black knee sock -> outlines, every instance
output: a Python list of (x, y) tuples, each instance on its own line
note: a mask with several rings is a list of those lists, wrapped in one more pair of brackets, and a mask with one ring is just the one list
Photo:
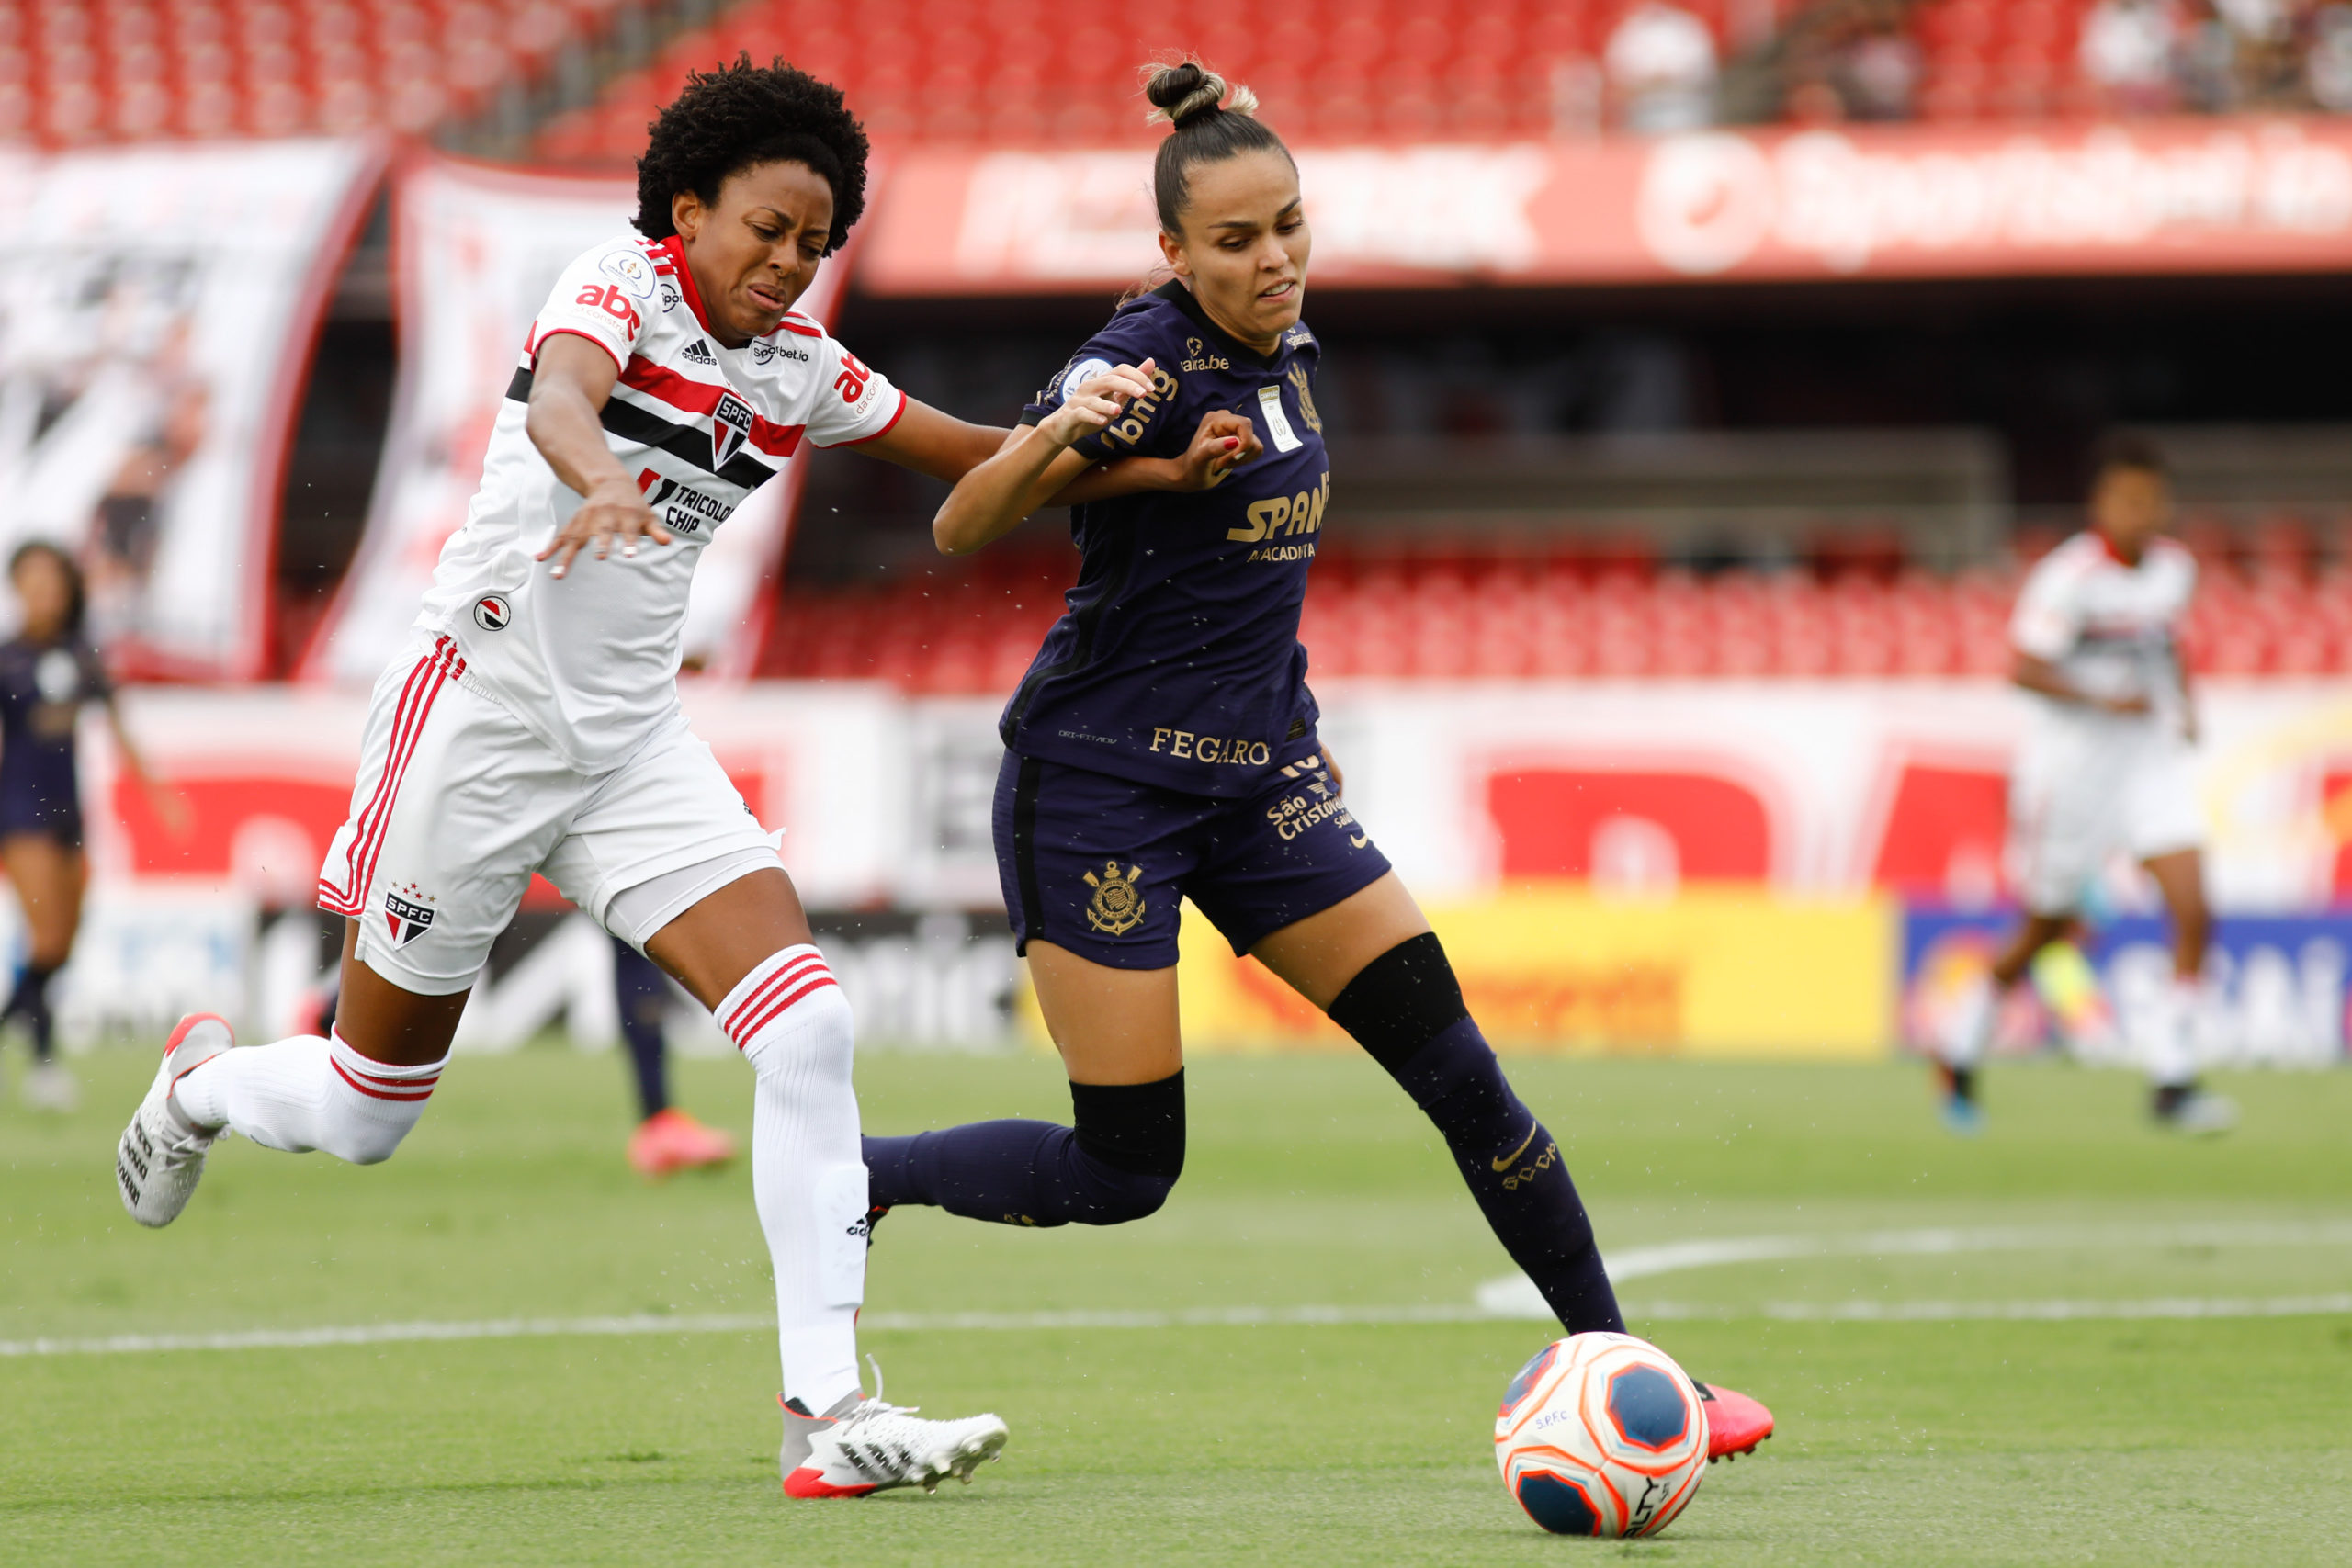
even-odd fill
[(615, 980), (622, 1031), (630, 1055), (639, 1096), (641, 1120), (667, 1109), (666, 1047), (662, 1021), (667, 1000), (667, 982), (659, 966), (627, 943), (615, 940)]
[(53, 1055), (53, 1019), (47, 990), (59, 966), (28, 964), (18, 976), (13, 991), (0, 1013), (0, 1017), (21, 1017), (26, 1022), (36, 1061), (46, 1063)]
[(1017, 1225), (1112, 1224), (1142, 1218), (1159, 1210), (1181, 1172), (1185, 1143), (1182, 1070), (1165, 1080), (1133, 1086), (1070, 1085), (1076, 1127), (1027, 1120), (989, 1121), (904, 1137), (865, 1137), (870, 1201), (876, 1205), (929, 1204), (970, 1218)]
[(1499, 1242), (1534, 1282), (1569, 1332), (1624, 1331), (1623, 1321), (1585, 1210), (1554, 1137), (1515, 1095), (1462, 999), (1459, 985), (1434, 933), (1425, 933), (1398, 945), (1366, 966), (1336, 998), (1329, 1014), (1396, 1077), (1442, 1134), (1461, 1172)]

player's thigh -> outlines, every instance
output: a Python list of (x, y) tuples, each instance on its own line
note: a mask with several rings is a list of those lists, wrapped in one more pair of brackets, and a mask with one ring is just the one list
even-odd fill
[(2028, 747), (2012, 778), (2009, 801), (2009, 869), (2022, 902), (2030, 912), (2055, 917), (2077, 908), (2086, 886), (2120, 839), (2109, 760), (2094, 748), (2081, 745)]
[(1173, 966), (1153, 969), (1115, 967), (1092, 962), (1050, 942), (1032, 940), (1026, 947), (1030, 974), (1043, 1017), (1072, 1083), (1116, 1085), (1159, 1082), (1182, 1067), (1177, 971)]
[(1219, 804), (1098, 773), (1008, 753), (1000, 774), (992, 815), (1001, 883), (1019, 951), (1026, 957), (1042, 1015), (1073, 1081), (1092, 1084), (1151, 1083), (1175, 1073), (1182, 1066), (1176, 978), (1181, 904)]
[(35, 960), (62, 963), (70, 949), (79, 919), (86, 870), (84, 852), (46, 832), (13, 832), (0, 839), (0, 861), (17, 894), (28, 930), (28, 943)]
[(783, 949), (813, 943), (813, 937), (805, 911), (789, 877), (779, 866), (771, 866), (726, 882), (659, 927), (644, 942), (644, 953), (674, 977), (705, 1007), (715, 1010), (757, 965)]
[(1196, 907), (1218, 928), (1237, 954), (1252, 953), (1318, 1007), (1326, 1008), (1364, 965), (1395, 945), (1430, 928), (1375, 844), (1339, 795), (1318, 758), (1276, 772), (1255, 795), (1232, 804), (1217, 819), (1203, 865), (1187, 888)]
[(1145, 971), (1170, 968), (1179, 961), (1180, 907), (1220, 804), (1092, 772), (1008, 753), (997, 782), (992, 825), (1001, 887), (1019, 951), (1045, 942), (1100, 968)]
[(1327, 909), (1280, 929), (1257, 942), (1249, 951), (1276, 975), (1318, 1008), (1328, 1010), (1347, 985), (1373, 961), (1405, 942), (1431, 930), (1427, 919), (1393, 869), (1370, 885)]
[(2151, 739), (2133, 761), (2121, 799), (2124, 838), (2134, 858), (2152, 867), (2160, 860), (2174, 865), (2173, 881), (2178, 885), (2187, 872), (2197, 869), (2199, 854), (2208, 836), (2205, 816), (2197, 791), (2193, 760), (2186, 748), (2167, 740)]
[(544, 870), (560, 890), (610, 931), (654, 957), (706, 1005), (716, 1006), (751, 969), (778, 950), (810, 941), (806, 915), (770, 840), (710, 750), (676, 715), (619, 767), (594, 783), (548, 857)]
[(337, 1031), (355, 1048), (379, 1060), (436, 1059), (447, 1043), (428, 1021), (446, 1010), (454, 1030), (456, 1008), (425, 1008), (420, 1026), (383, 987), (416, 998), (458, 998), (473, 985), (497, 936), (511, 920), (532, 873), (541, 864), (576, 806), (582, 786), (577, 775), (501, 706), (442, 676), (428, 674), (426, 683), (404, 682), (398, 698), (371, 711), (362, 771), (355, 788), (352, 816), (338, 832), (322, 871), (320, 905), (355, 922)]
[(469, 995), (469, 989), (441, 995), (422, 995), (404, 989), (379, 974), (358, 959), (359, 921), (347, 923), (334, 1030), (345, 1042), (368, 1058), (393, 1066), (423, 1066), (446, 1056)]
[(2202, 920), (2207, 918), (2201, 851), (2193, 847), (2157, 853), (2144, 858), (2141, 863), (2157, 885), (2168, 910), (2179, 921)]

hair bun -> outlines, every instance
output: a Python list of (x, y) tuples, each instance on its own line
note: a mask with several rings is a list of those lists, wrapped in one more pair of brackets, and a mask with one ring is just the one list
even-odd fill
[(1245, 86), (1232, 86), (1230, 103), (1226, 102), (1229, 86), (1224, 78), (1193, 59), (1178, 63), (1146, 66), (1145, 96), (1154, 107), (1146, 123), (1165, 120), (1177, 129), (1220, 112), (1251, 116), (1258, 106), (1255, 95)]

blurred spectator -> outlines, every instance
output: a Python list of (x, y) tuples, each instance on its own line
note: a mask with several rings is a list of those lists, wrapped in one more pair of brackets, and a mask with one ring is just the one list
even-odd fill
[(2177, 107), (2179, 58), (2184, 39), (2183, 19), (2172, 0), (2100, 0), (2084, 17), (2077, 53), (2083, 76), (2096, 88), (2102, 108), (2127, 114), (2163, 113)]
[(1905, 0), (1824, 0), (1795, 14), (1777, 38), (1737, 64), (1728, 75), (1724, 98), (1727, 118), (1749, 122), (1788, 119), (1805, 124), (1910, 119), (1915, 117), (1922, 71), (1921, 51), (1912, 32), (1912, 6)]
[(1713, 35), (1697, 16), (1659, 0), (1643, 0), (1615, 27), (1603, 51), (1603, 64), (1611, 94), (1619, 107), (1619, 122), (1626, 129), (1642, 134), (1660, 134), (1702, 128), (1713, 122), (1718, 62)]
[(2321, 7), (2312, 18), (2311, 41), (2306, 59), (2306, 81), (2312, 99), (2318, 107), (2333, 112), (2352, 112), (2352, 5), (2334, 4)]

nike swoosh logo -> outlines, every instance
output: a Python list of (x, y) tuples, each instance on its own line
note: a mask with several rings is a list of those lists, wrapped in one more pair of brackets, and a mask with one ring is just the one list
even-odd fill
[(1526, 1150), (1541, 1124), (1532, 1122), (1530, 1131), (1521, 1145), (1507, 1156), (1492, 1159), (1490, 1163), (1494, 1172), (1500, 1173), (1507, 1171)]

